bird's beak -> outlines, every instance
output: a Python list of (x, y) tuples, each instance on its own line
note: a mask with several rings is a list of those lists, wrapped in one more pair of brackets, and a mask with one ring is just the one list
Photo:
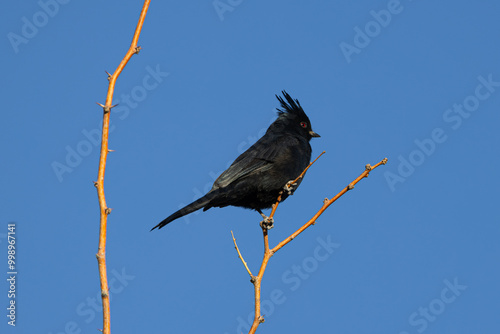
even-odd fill
[(310, 132), (309, 130), (309, 134), (312, 136), (310, 137), (322, 137), (320, 135), (311, 130)]

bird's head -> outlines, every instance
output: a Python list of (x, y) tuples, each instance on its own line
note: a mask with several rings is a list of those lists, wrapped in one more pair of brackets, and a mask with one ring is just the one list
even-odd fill
[(308, 117), (305, 113), (297, 99), (294, 100), (287, 92), (282, 90), (283, 97), (276, 95), (281, 105), (281, 108), (277, 108), (278, 112), (278, 119), (273, 123), (278, 128), (282, 128), (286, 131), (290, 131), (298, 134), (310, 140), (313, 137), (320, 137), (320, 135), (314, 132), (312, 129), (310, 121)]

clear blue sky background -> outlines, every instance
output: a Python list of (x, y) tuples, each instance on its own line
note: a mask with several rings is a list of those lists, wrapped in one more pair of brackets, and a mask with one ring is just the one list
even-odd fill
[[(498, 333), (500, 326), (500, 214), (498, 209), (500, 122), (500, 2), (491, 0), (483, 1), (254, 1), (220, 0), (226, 7), (217, 11), (212, 1), (153, 1), (139, 42), (143, 50), (131, 60), (116, 85), (115, 102), (121, 104), (112, 112), (112, 128), (105, 186), (108, 205), (114, 209), (109, 218), (107, 258), (112, 297), (112, 332), (117, 333), (247, 333), (247, 319), (253, 308), (253, 288), (232, 244), (230, 230), (234, 232), (246, 260), (255, 274), (262, 258), (262, 237), (257, 213), (239, 208), (214, 209), (176, 221), (158, 232), (148, 230), (179, 207), (205, 192), (219, 173), (262, 134), (275, 116), (275, 95), (284, 89), (300, 100), (321, 138), (312, 140), (313, 156), (327, 152), (308, 173), (298, 191), (279, 208), (270, 238), (273, 246), (309, 219), (327, 197), (331, 197), (362, 172), (366, 163), (374, 164), (387, 156), (390, 163), (376, 170), (323, 214), (316, 224), (273, 257), (264, 278), (262, 293), (266, 320), (257, 333), (394, 333)], [(113, 72), (129, 45), (143, 2), (42, 0), (4, 3), (1, 25), (2, 120), (0, 124), (1, 165), (0, 180), (0, 239), (2, 278), (0, 285), (1, 333), (96, 333), (102, 326), (96, 258), (99, 223), (97, 195), (92, 183), (96, 179), (99, 154), (97, 141), (103, 110), (94, 103), (104, 102), (107, 86), (105, 70)], [(7, 223), (17, 223), (17, 327), (7, 326)]]

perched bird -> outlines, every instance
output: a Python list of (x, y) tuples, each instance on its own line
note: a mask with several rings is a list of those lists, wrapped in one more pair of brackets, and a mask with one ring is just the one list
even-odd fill
[[(172, 221), (202, 208), (204, 212), (213, 207), (236, 206), (256, 210), (267, 220), (261, 210), (269, 208), (275, 203), (280, 192), (288, 182), (296, 179), (309, 164), (311, 156), (311, 147), (309, 143), (311, 137), (321, 137), (312, 130), (309, 119), (297, 99), (293, 99), (286, 91), (282, 91), (284, 98), (276, 96), (282, 107), (278, 109), (278, 117), (269, 127), (264, 136), (237, 158), (215, 181), (211, 189), (207, 194), (190, 204), (172, 214), (153, 228), (161, 228)], [(290, 192), (283, 192), (281, 200), (285, 200)]]

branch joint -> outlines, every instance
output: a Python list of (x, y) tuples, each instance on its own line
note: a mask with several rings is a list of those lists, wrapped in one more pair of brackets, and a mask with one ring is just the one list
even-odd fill
[(112, 74), (108, 73), (110, 72), (105, 71), (105, 72), (107, 75), (107, 80), (110, 81), (111, 81), (112, 77)]

